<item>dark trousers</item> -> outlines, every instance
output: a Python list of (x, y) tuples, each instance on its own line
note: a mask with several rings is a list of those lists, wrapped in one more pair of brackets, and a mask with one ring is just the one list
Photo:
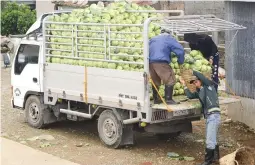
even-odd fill
[(161, 84), (161, 80), (164, 84), (165, 85), (174, 85), (176, 81), (175, 75), (173, 70), (169, 64), (165, 63), (150, 63), (149, 66), (150, 75), (152, 79), (156, 86), (160, 86)]

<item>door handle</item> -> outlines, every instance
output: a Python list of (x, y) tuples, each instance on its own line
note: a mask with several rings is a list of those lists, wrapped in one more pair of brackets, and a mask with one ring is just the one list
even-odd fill
[(37, 83), (38, 79), (37, 81), (37, 78), (33, 78), (33, 82), (36, 83)]

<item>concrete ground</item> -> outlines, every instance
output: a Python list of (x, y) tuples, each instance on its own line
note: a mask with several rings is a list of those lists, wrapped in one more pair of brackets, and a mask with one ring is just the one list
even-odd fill
[(5, 138), (1, 138), (1, 164), (4, 165), (53, 165), (79, 165), (75, 163), (71, 162), (57, 157), (29, 147), (14, 141)]

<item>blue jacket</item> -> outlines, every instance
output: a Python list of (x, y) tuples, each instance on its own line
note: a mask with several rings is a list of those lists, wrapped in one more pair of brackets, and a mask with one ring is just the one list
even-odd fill
[(151, 63), (160, 62), (164, 62), (169, 64), (171, 61), (171, 52), (174, 52), (176, 55), (178, 59), (178, 63), (183, 65), (184, 61), (184, 56), (185, 52), (184, 49), (180, 43), (174, 38), (171, 35), (167, 34), (162, 34), (152, 38), (149, 43), (149, 62)]

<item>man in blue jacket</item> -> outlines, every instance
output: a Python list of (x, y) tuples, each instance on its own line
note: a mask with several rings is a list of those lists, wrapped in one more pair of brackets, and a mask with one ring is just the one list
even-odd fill
[[(168, 33), (161, 31), (163, 32), (159, 35), (151, 39), (149, 43), (149, 65), (150, 75), (157, 88), (161, 85), (161, 79), (165, 85), (165, 100), (167, 104), (177, 104), (172, 98), (173, 93), (174, 85), (176, 81), (174, 72), (170, 65), (171, 61), (171, 52), (175, 53), (178, 59), (178, 64), (183, 64), (184, 62), (184, 56), (185, 52), (183, 46), (174, 38)], [(157, 104), (161, 103), (160, 97), (159, 96), (155, 88), (153, 86), (153, 94), (154, 104)]]

